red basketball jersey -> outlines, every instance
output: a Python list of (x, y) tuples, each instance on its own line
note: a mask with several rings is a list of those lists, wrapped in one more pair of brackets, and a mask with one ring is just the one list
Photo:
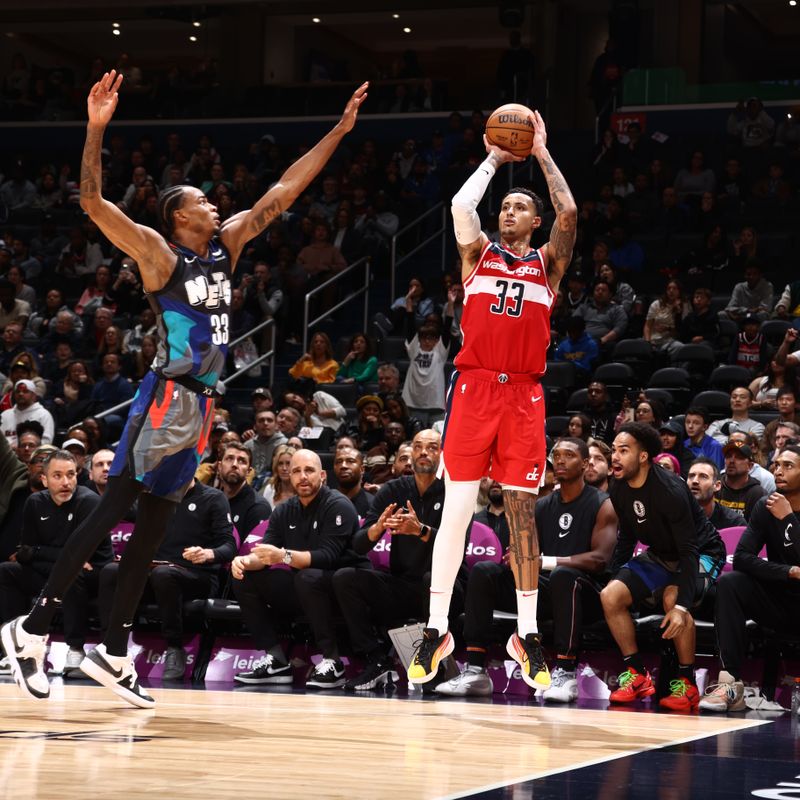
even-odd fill
[(499, 372), (531, 374), (535, 378), (545, 373), (546, 355), (550, 340), (550, 313), (554, 296), (547, 279), (546, 265), (540, 250), (533, 249), (521, 258), (497, 243), (489, 242), (484, 249), (475, 268), (464, 283), (465, 296), (462, 319), (463, 345), (455, 360), (457, 369), (480, 368)]

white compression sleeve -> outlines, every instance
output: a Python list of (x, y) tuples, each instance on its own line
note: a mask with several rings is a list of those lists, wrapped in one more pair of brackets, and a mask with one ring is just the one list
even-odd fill
[(480, 481), (452, 481), (445, 471), (445, 498), (440, 525), (434, 542), (431, 575), (429, 619), (428, 627), (436, 628), (441, 636), (448, 628), (447, 618), (454, 583), (464, 555), (466, 533), (469, 526), (476, 500)]
[(469, 245), (480, 239), (481, 229), (480, 219), (477, 213), (477, 208), (495, 172), (495, 166), (488, 157), (467, 180), (453, 198), (451, 207), (454, 223), (454, 229), (457, 242), (462, 245)]

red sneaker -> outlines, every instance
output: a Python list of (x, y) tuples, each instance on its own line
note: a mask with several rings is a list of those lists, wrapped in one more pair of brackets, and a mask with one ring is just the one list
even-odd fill
[(645, 672), (643, 675), (638, 673), (635, 669), (630, 668), (619, 676), (619, 688), (610, 694), (610, 702), (615, 703), (628, 703), (633, 702), (638, 699), (648, 697), (654, 694), (656, 690), (652, 682), (649, 672)]
[(679, 678), (670, 682), (670, 686), (671, 694), (664, 697), (659, 701), (659, 705), (663, 708), (673, 711), (692, 711), (698, 708), (700, 700), (699, 692), (696, 686), (685, 678)]

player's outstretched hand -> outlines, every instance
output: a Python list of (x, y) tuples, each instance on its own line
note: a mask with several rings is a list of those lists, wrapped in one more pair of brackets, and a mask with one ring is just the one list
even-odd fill
[(118, 102), (118, 92), (124, 76), (112, 69), (110, 73), (105, 73), (101, 79), (93, 85), (88, 96), (87, 103), (88, 116), (90, 124), (97, 125), (106, 125), (110, 122)]
[(353, 127), (357, 118), (358, 111), (361, 105), (366, 98), (369, 82), (366, 81), (356, 90), (348, 102), (343, 113), (340, 123), (346, 133), (350, 131)]
[(494, 156), (497, 160), (496, 167), (508, 162), (520, 162), (525, 160), (525, 157), (515, 156), (510, 152), (490, 143), (484, 133), (483, 140), (487, 153)]
[(536, 156), (537, 152), (546, 148), (547, 138), (546, 126), (542, 117), (538, 110), (535, 110), (530, 118), (534, 130), (534, 134), (531, 151), (532, 155)]

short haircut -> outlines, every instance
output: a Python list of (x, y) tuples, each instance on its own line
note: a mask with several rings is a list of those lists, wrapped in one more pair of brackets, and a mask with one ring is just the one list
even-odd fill
[(720, 471), (718, 465), (711, 459), (705, 456), (699, 456), (691, 462), (690, 469), (696, 465), (707, 465), (712, 468), (713, 476), (713, 480), (719, 480), (720, 476)]
[(16, 433), (18, 438), (25, 434), (30, 433), (37, 435), (41, 440), (44, 434), (44, 429), (42, 425), (39, 421), (31, 419), (19, 423), (16, 427)]
[(224, 443), (219, 456), (221, 460), (229, 450), (235, 450), (239, 452), (243, 452), (247, 454), (248, 462), (252, 467), (252, 451), (244, 446), (244, 443), (233, 441)]
[(378, 366), (377, 370), (380, 374), (380, 372), (390, 372), (394, 375), (399, 379), (400, 375), (399, 368), (394, 364), (387, 362), (383, 362)]
[(779, 454), (787, 451), (792, 453), (800, 457), (800, 445), (796, 444), (786, 444), (782, 449)]
[(704, 424), (708, 425), (710, 421), (710, 416), (708, 411), (705, 407), (701, 406), (690, 406), (685, 413), (684, 419), (690, 415), (699, 416), (703, 419)]
[(582, 459), (589, 459), (589, 448), (587, 443), (583, 440), (577, 437), (565, 436), (567, 437), (559, 437), (556, 441), (552, 449), (556, 449), (561, 443), (573, 444), (578, 450)]
[(608, 465), (610, 466), (611, 460), (611, 449), (605, 441), (591, 437), (587, 440), (587, 448), (590, 449), (593, 447), (597, 448), (604, 456)]
[(789, 384), (786, 384), (778, 389), (776, 396), (776, 398), (782, 396), (791, 395), (797, 398), (797, 393), (795, 387)]
[(529, 189), (524, 187), (512, 187), (503, 197), (503, 201), (508, 195), (517, 193), (526, 195), (533, 203), (537, 216), (542, 216), (544, 205), (542, 200), (536, 193)]
[(648, 456), (648, 463), (652, 463), (655, 456), (659, 455), (662, 451), (662, 443), (658, 431), (650, 425), (645, 423), (630, 422), (622, 425), (616, 434), (627, 434), (636, 440), (642, 450), (646, 451)]
[(731, 390), (730, 394), (732, 395), (735, 391), (739, 390), (743, 390), (747, 391), (749, 395), (751, 400), (754, 400), (754, 395), (751, 389), (748, 386), (742, 385), (740, 386), (734, 386)]
[(421, 326), (418, 332), (419, 339), (425, 336), (431, 336), (437, 338), (441, 335), (439, 330), (436, 326), (426, 323)]
[(159, 194), (158, 199), (158, 213), (162, 223), (165, 235), (168, 239), (173, 235), (175, 227), (174, 220), (174, 212), (180, 209), (184, 205), (186, 187), (182, 185), (177, 185), (166, 189)]
[(694, 289), (693, 294), (701, 294), (710, 300), (712, 296), (711, 290), (706, 287), (698, 287)]
[(70, 462), (77, 467), (77, 461), (74, 455), (69, 451), (62, 449), (54, 449), (48, 453), (43, 463), (45, 471), (47, 470), (51, 462), (55, 460), (61, 460)]
[(775, 428), (776, 433), (779, 428), (786, 428), (792, 431), (796, 435), (800, 435), (800, 426), (796, 423), (789, 421), (779, 421)]

